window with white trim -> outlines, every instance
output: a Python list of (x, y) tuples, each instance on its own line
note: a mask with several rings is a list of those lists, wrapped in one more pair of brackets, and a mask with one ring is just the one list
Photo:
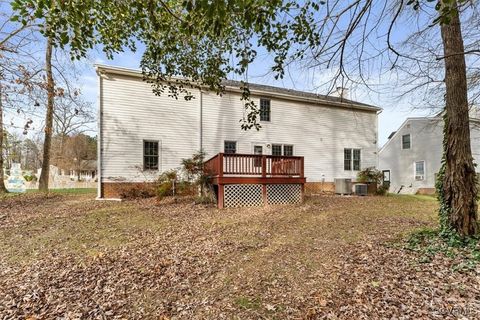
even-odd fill
[(272, 145), (272, 155), (277, 156), (293, 156), (293, 145), (292, 145), (273, 144)]
[(345, 148), (344, 151), (344, 170), (349, 171), (360, 171), (361, 163), (361, 149), (355, 149)]
[(405, 134), (407, 135), (402, 135), (402, 149), (410, 149), (411, 147), (411, 138), (410, 134)]
[(293, 145), (284, 145), (283, 148), (283, 155), (286, 156), (293, 156)]
[(159, 142), (157, 141), (145, 140), (143, 142), (143, 166), (144, 170), (158, 170), (159, 168)]
[(260, 101), (260, 121), (265, 121), (269, 122), (270, 120), (271, 106), (271, 102), (269, 99), (265, 99), (261, 98)]
[(282, 145), (280, 144), (272, 144), (272, 155), (275, 156), (281, 156), (282, 154)]
[(420, 181), (425, 179), (425, 161), (416, 161), (415, 164), (415, 180)]
[(224, 141), (224, 153), (231, 154), (235, 154), (236, 152), (236, 141)]

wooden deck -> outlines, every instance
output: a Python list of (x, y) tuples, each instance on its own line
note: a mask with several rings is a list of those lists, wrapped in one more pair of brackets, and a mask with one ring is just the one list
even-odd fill
[(267, 185), (290, 184), (300, 184), (302, 187), (302, 198), (303, 196), (304, 184), (307, 180), (304, 176), (304, 158), (299, 156), (280, 156), (264, 155), (242, 154), (231, 154), (219, 153), (205, 162), (204, 167), (206, 172), (211, 178), (212, 183), (216, 186), (218, 204), (219, 208), (223, 208), (224, 188), (225, 185), (234, 184), (261, 184), (263, 187), (263, 192), (264, 200), (266, 200)]

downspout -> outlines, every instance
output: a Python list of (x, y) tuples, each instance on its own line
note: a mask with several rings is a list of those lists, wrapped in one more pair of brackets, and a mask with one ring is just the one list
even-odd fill
[(379, 140), (378, 142), (379, 138), (379, 116), (382, 112), (384, 110), (378, 110), (376, 114), (376, 167), (379, 171), (380, 170), (379, 165)]
[(97, 73), (99, 81), (98, 82), (98, 91), (99, 89), (98, 98), (98, 110), (97, 145), (97, 199), (103, 199), (102, 188), (102, 119), (102, 107), (103, 103), (102, 86), (102, 76), (97, 67)]
[(200, 90), (200, 119), (199, 128), (200, 132), (199, 143), (199, 150), (202, 151), (203, 151), (203, 92), (201, 88)]

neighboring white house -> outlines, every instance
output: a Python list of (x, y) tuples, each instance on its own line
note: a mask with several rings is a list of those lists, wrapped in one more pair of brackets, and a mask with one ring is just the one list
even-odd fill
[[(440, 169), (443, 150), (442, 144), (443, 140), (443, 121), (441, 117), (420, 117), (416, 118), (407, 118), (397, 131), (392, 133), (384, 146), (379, 150), (379, 164), (378, 168), (384, 172), (384, 179), (390, 180), (390, 192), (395, 193), (426, 193), (430, 194), (435, 192), (435, 184), (436, 176)], [(480, 118), (475, 118), (479, 115), (472, 112), (470, 123), (471, 146), (474, 159), (477, 164), (480, 159)], [(480, 171), (478, 167), (476, 171)]]
[(151, 181), (165, 170), (179, 167), (182, 159), (190, 157), (195, 152), (203, 148), (208, 158), (221, 152), (254, 153), (304, 156), (306, 182), (314, 187), (332, 190), (334, 178), (355, 178), (360, 169), (377, 165), (377, 123), (381, 108), (340, 98), (261, 85), (250, 84), (252, 98), (260, 108), (261, 129), (245, 131), (241, 129), (239, 121), (245, 113), (238, 82), (226, 81), (226, 93), (221, 96), (211, 92), (192, 89), (194, 100), (174, 99), (167, 95), (155, 96), (149, 83), (144, 82), (139, 71), (117, 67), (97, 65), (96, 69), (99, 76), (99, 134), (98, 147), (99, 197), (116, 198), (116, 187), (124, 184)]

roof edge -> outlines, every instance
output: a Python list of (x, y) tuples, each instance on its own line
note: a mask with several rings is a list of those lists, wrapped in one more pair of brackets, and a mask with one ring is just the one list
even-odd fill
[[(324, 99), (320, 97), (309, 97), (296, 95), (285, 92), (285, 93), (254, 88), (250, 90), (252, 94), (273, 96), (288, 100), (299, 101), (321, 104), (325, 104), (329, 106), (334, 106), (338, 107), (355, 109), (379, 113), (384, 109), (379, 107), (358, 102), (350, 100), (347, 100), (343, 102)], [(134, 77), (143, 77), (141, 70), (116, 66), (101, 64), (94, 64), (98, 76), (103, 72)], [(229, 92), (241, 93), (240, 88), (234, 86), (226, 85), (225, 90)], [(268, 89), (267, 87), (283, 89), (278, 87), (268, 86), (264, 86)], [(171, 78), (180, 80), (182, 78), (176, 77)], [(310, 92), (302, 91), (303, 93), (314, 94)]]

